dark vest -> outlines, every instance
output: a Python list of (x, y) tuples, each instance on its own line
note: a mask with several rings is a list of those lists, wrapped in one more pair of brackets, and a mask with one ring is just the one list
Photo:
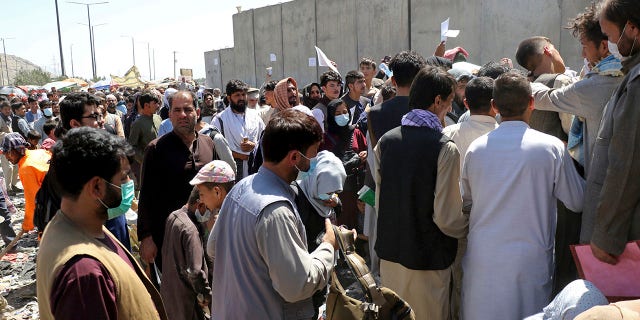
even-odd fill
[[(533, 129), (556, 137), (565, 142), (568, 142), (568, 136), (563, 130), (561, 121), (557, 112), (539, 110), (535, 109), (532, 113), (529, 120), (529, 126)], [(552, 88), (554, 87), (555, 80), (559, 74), (541, 74), (534, 82), (545, 84), (547, 87)]]
[(445, 235), (436, 225), (433, 220), (434, 208), (434, 195), (437, 173), (438, 156), (443, 145), (450, 140), (439, 132), (429, 128), (402, 126), (391, 130), (379, 140), (380, 158), (380, 166), (379, 171), (381, 178), (377, 229), (376, 252), (381, 259), (401, 264), (407, 268), (417, 270), (443, 270), (453, 263), (457, 249), (457, 239)]
[(385, 133), (394, 128), (400, 126), (402, 117), (410, 111), (412, 111), (408, 104), (409, 98), (405, 96), (397, 96), (379, 105), (372, 107), (368, 115), (369, 130), (371, 142), (374, 148), (377, 142)]
[(19, 119), (21, 119), (19, 116), (15, 115), (11, 115), (11, 121), (12, 119), (11, 125), (12, 131), (18, 133), (24, 137), (26, 140), (26, 137), (22, 131), (23, 130), (20, 130), (18, 123)]

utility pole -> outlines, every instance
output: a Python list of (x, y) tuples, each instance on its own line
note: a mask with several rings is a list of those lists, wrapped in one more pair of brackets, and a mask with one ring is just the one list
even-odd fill
[(153, 49), (153, 78), (156, 79), (157, 73), (156, 75), (155, 62), (155, 49)]
[(62, 45), (61, 36), (60, 23), (58, 5), (58, 0), (55, 0), (56, 14), (57, 24), (58, 38), (59, 42), (60, 60), (61, 68), (61, 72), (63, 76), (66, 76), (64, 61)]
[(125, 35), (121, 35), (121, 37), (127, 38), (131, 38), (132, 46), (132, 59), (134, 67), (136, 65), (135, 60), (135, 43), (134, 38), (133, 36)]
[(151, 59), (150, 45), (149, 41), (148, 43), (147, 41), (148, 55), (149, 73), (149, 79), (151, 82), (152, 78)]
[(177, 62), (176, 57), (176, 51), (173, 51), (174, 65), (174, 82), (177, 78), (176, 73), (176, 66)]
[(104, 2), (84, 3), (78, 2), (68, 1), (68, 3), (78, 4), (81, 5), (85, 5), (87, 8), (88, 25), (90, 38), (91, 57), (92, 65), (92, 69), (93, 79), (97, 78), (96, 73), (96, 67), (95, 54), (93, 44), (93, 33), (91, 24), (90, 13), (90, 5), (106, 4), (110, 2)]
[(10, 84), (9, 71), (8, 67), (5, 43), (5, 40), (11, 39), (13, 38), (1, 38), (3, 47), (5, 67), (6, 73), (7, 85), (9, 85)]
[(73, 54), (73, 44), (71, 44), (70, 47), (71, 64), (72, 77), (75, 77), (74, 71)]

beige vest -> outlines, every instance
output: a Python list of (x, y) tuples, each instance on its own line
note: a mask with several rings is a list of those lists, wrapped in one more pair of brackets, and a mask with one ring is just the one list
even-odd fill
[(119, 256), (104, 244), (76, 227), (72, 221), (59, 211), (49, 223), (43, 235), (37, 259), (37, 293), (40, 315), (43, 320), (54, 319), (51, 309), (51, 303), (50, 299), (53, 283), (65, 263), (76, 255), (88, 255), (100, 261), (108, 271), (114, 282), (116, 290), (118, 314), (120, 319), (168, 319), (160, 295), (131, 254), (123, 247), (107, 229), (103, 226), (103, 232), (112, 238), (127, 254), (134, 266), (135, 271)]

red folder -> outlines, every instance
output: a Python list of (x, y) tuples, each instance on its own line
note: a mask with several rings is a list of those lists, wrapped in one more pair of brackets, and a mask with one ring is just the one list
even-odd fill
[(571, 249), (580, 277), (595, 284), (598, 289), (612, 302), (624, 300), (640, 299), (640, 240), (627, 243), (623, 254), (618, 257), (618, 262), (615, 266), (599, 261), (593, 254), (589, 245), (572, 245)]

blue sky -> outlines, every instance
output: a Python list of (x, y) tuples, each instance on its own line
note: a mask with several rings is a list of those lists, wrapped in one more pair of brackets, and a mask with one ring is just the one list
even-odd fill
[[(195, 78), (205, 77), (203, 52), (233, 46), (232, 15), (237, 12), (236, 6), (242, 6), (242, 10), (276, 4), (285, 0), (133, 0), (104, 0), (110, 3), (91, 6), (91, 22), (94, 28), (97, 72), (98, 76), (121, 75), (133, 65), (131, 36), (135, 41), (135, 60), (143, 78), (149, 79), (149, 66), (147, 50), (147, 42), (155, 52), (155, 64), (156, 78), (173, 77), (173, 51), (176, 51), (177, 68), (193, 68)], [(59, 51), (54, 0), (3, 0), (3, 17), (0, 21), (0, 38), (14, 38), (6, 40), (6, 52), (26, 59), (53, 73), (60, 74)], [(58, 0), (66, 73), (71, 77), (71, 45), (73, 49), (73, 68), (76, 76), (91, 78), (91, 60), (86, 6), (68, 3), (64, 0)], [(98, 0), (90, 1), (76, 0), (85, 3), (104, 1)]]

